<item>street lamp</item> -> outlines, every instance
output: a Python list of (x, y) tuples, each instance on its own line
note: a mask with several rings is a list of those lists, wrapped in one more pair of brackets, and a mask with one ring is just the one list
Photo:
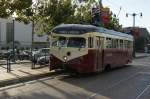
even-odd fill
[(133, 27), (135, 27), (135, 18), (138, 14), (141, 18), (143, 16), (142, 13), (135, 13), (129, 14), (131, 13), (126, 13), (126, 17), (130, 16), (128, 15), (133, 16)]
[[(140, 13), (135, 13), (129, 14), (131, 13), (126, 13), (126, 17), (130, 16), (129, 15), (133, 17), (133, 26), (132, 30), (134, 30), (135, 26), (135, 17), (139, 15), (140, 17), (144, 16), (142, 14), (142, 12)], [(135, 38), (134, 36), (133, 49), (133, 57), (135, 57)]]

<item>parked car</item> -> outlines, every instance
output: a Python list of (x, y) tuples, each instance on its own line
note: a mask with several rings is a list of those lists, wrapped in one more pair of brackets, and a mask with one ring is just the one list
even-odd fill
[(45, 56), (49, 56), (50, 48), (42, 48), (37, 51), (34, 51), (32, 54), (32, 60), (33, 62), (37, 62), (37, 59), (40, 57)]
[(20, 51), (19, 56), (21, 60), (29, 60), (31, 56), (31, 52), (28, 50), (22, 50), (24, 51)]
[[(10, 50), (3, 50), (1, 53), (2, 58), (9, 58), (11, 54), (12, 56), (13, 54), (13, 49), (8, 49)], [(14, 51), (16, 55), (16, 48)]]
[(44, 65), (49, 63), (50, 57), (51, 56), (42, 56), (37, 59), (37, 64)]

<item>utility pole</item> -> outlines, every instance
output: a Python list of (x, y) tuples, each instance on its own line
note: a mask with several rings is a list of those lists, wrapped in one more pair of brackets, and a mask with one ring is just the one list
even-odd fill
[(15, 62), (15, 19), (13, 19), (13, 24), (12, 22), (13, 26), (13, 33), (12, 42), (13, 54), (13, 62)]
[[(34, 57), (33, 56), (33, 49), (34, 45), (33, 47), (34, 38), (34, 34), (35, 22), (33, 17), (34, 15), (34, 9), (26, 9), (26, 16), (28, 16), (32, 25), (31, 38), (31, 58), (33, 62)], [(35, 67), (32, 61), (31, 69), (34, 69)]]
[[(2, 45), (1, 38), (1, 21), (0, 24), (0, 46)], [(0, 47), (0, 48), (1, 48), (2, 47)]]
[[(131, 15), (130, 13), (126, 13), (126, 17), (128, 17), (129, 15), (133, 17), (133, 27), (132, 30), (134, 31), (134, 28), (135, 28), (135, 17), (138, 16), (142, 17), (142, 13), (132, 13)], [(133, 57), (136, 57), (136, 55), (135, 55), (135, 37), (134, 37), (134, 41), (133, 41)], [(133, 35), (134, 36), (134, 35)]]
[[(35, 23), (33, 18), (32, 20), (32, 33), (31, 46), (31, 55), (32, 61), (34, 61), (33, 51), (33, 47), (35, 46), (33, 46), (34, 38), (34, 31)], [(31, 69), (34, 69), (35, 67), (34, 63), (32, 62)]]

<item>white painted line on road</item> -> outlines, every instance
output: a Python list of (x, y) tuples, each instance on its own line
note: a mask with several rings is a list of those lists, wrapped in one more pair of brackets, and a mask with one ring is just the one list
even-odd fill
[(143, 74), (150, 75), (150, 72), (140, 72), (138, 73)]
[(136, 98), (137, 99), (139, 99), (150, 87), (150, 85), (148, 85)]
[(94, 94), (90, 95), (91, 96), (86, 99), (91, 99), (97, 95), (97, 93), (92, 93)]

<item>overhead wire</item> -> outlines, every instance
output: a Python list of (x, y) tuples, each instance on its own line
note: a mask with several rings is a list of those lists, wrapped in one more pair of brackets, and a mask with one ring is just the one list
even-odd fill
[[(116, 3), (111, 0), (105, 0), (106, 3), (109, 4), (108, 7), (110, 4), (111, 7), (116, 8), (120, 9), (119, 10), (118, 14), (117, 15), (117, 19), (119, 17), (120, 13), (123, 13), (124, 14), (124, 18), (125, 17), (127, 13), (131, 13), (127, 11), (127, 7), (126, 9), (123, 5), (120, 5)], [(142, 26), (146, 26), (141, 20), (139, 24), (138, 22), (139, 25), (141, 22)], [(147, 28), (150, 30), (150, 27)], [(118, 9), (116, 9), (116, 10), (117, 10)]]
[[(117, 7), (120, 11), (119, 14), (121, 12), (127, 13), (127, 12), (123, 6), (121, 5), (119, 5), (113, 2), (110, 1), (112, 0), (106, 0), (106, 2), (115, 8)], [(121, 9), (122, 10), (120, 10), (120, 9)]]

